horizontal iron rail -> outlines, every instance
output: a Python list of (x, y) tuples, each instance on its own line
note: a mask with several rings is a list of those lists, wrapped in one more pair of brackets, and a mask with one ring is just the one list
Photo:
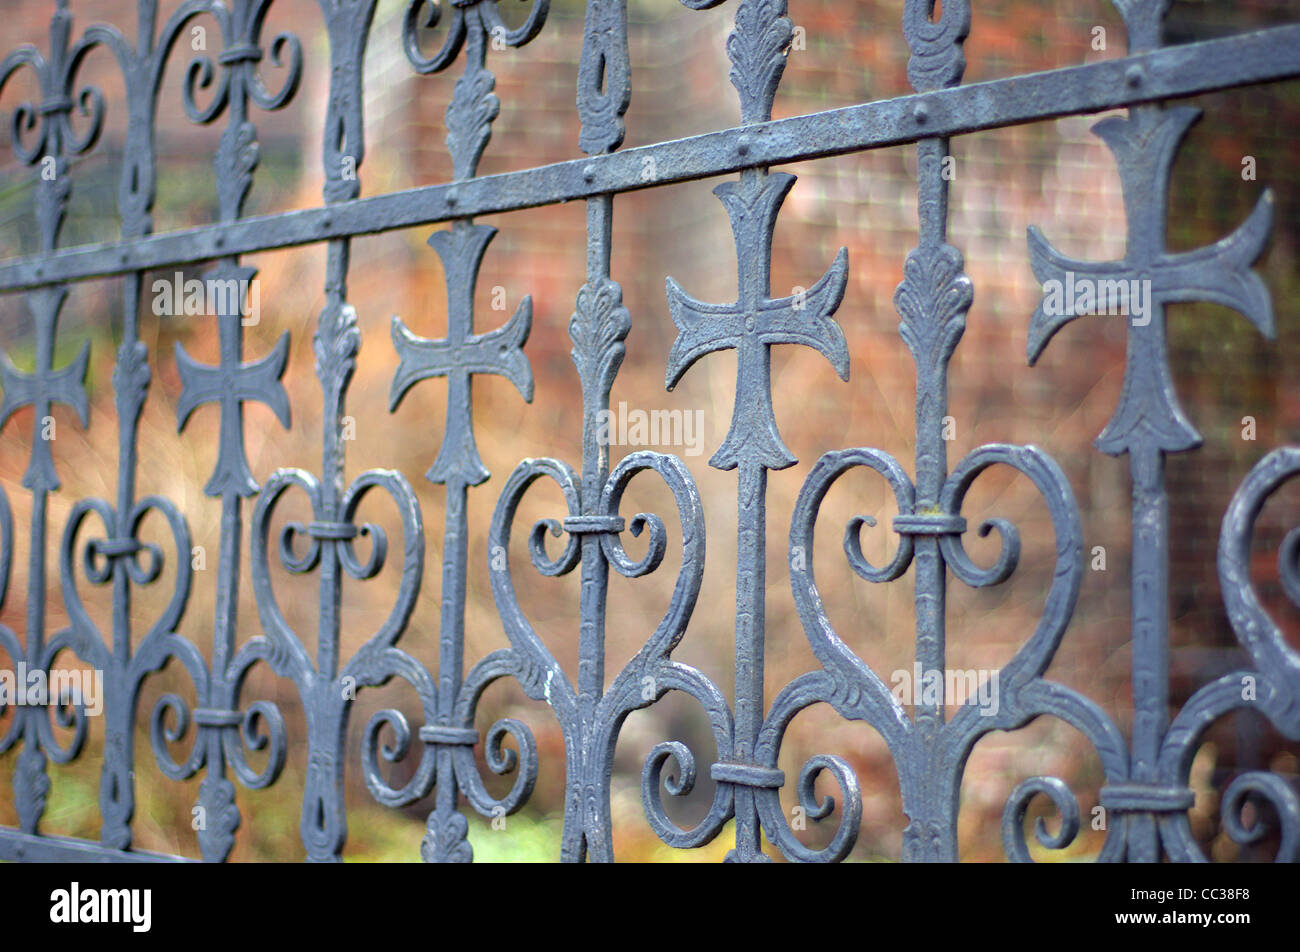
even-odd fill
[(143, 851), (119, 850), (104, 846), (97, 842), (55, 835), (33, 835), (6, 828), (0, 828), (0, 861), (19, 862), (68, 862), (89, 863), (94, 862), (187, 863), (193, 861), (184, 857)]
[(272, 214), (123, 241), (69, 248), (55, 255), (26, 256), (0, 265), (0, 292), (185, 264), (228, 255), (252, 253), (493, 213), (500, 213), (716, 176), (751, 167), (761, 167), (904, 144), (938, 136), (952, 136), (1071, 115), (1091, 113), (1300, 76), (1300, 23), (1077, 66), (1055, 69), (754, 124), (616, 152), (458, 182), (421, 187), (314, 209)]

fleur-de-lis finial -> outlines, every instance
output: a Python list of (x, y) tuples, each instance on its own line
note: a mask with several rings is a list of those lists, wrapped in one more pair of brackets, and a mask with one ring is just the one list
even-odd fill
[(456, 84), (446, 114), (448, 132), (447, 143), (452, 155), (455, 180), (473, 178), (479, 160), (491, 136), (491, 126), (499, 111), (499, 101), (493, 93), (496, 78), (485, 66), (486, 49), (489, 39), (494, 48), (521, 47), (536, 37), (544, 25), (550, 0), (534, 0), (526, 21), (517, 29), (509, 30), (502, 19), (496, 0), (456, 0), (452, 4), (448, 33), (441, 48), (430, 58), (420, 51), (419, 28), (433, 28), (441, 20), (443, 5), (436, 0), (410, 0), (403, 23), (403, 40), (408, 59), (420, 74), (429, 74), (444, 70), (454, 61), (463, 47), (467, 47), (465, 72)]

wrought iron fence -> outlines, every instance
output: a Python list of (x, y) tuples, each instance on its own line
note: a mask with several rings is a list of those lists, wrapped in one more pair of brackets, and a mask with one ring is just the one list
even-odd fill
[[(2, 420), (29, 405), (37, 428), (59, 402), (87, 418), (88, 345), (56, 368), (58, 321), (72, 282), (113, 275), (123, 278), (123, 329), (113, 379), (120, 447), (116, 499), (79, 499), (64, 527), (50, 526), (49, 499), (61, 486), (51, 442), (34, 433), (23, 487), (31, 494), (25, 639), (0, 627), (0, 647), (24, 670), (47, 672), (66, 649), (105, 676), (99, 843), (40, 833), (50, 782), (48, 766), (78, 757), (88, 730), (85, 705), (60, 695), (35, 705), (0, 699), (0, 752), (14, 751), (17, 829), (0, 829), (0, 859), (172, 859), (132, 849), (138, 703), (145, 679), (173, 660), (192, 678), (196, 706), (166, 694), (149, 716), (154, 760), (169, 779), (200, 777), (198, 846), (205, 861), (224, 861), (240, 824), (234, 782), (260, 789), (278, 780), (290, 741), (276, 705), (240, 698), (248, 672), (261, 661), (297, 687), (306, 716), (308, 769), (300, 830), (309, 860), (337, 860), (345, 844), (344, 770), (359, 768), (377, 801), (396, 808), (436, 794), (420, 853), (429, 861), (471, 860), (460, 794), (482, 815), (512, 814), (527, 802), (538, 772), (539, 750), (526, 724), (504, 718), (480, 733), (475, 710), (489, 685), (507, 678), (553, 710), (565, 739), (564, 860), (612, 860), (610, 790), (613, 750), (626, 717), (679, 691), (706, 711), (717, 752), (708, 814), (689, 830), (670, 820), (661, 795), (689, 792), (702, 765), (676, 740), (654, 746), (640, 778), (645, 817), (665, 844), (686, 849), (709, 843), (734, 819), (733, 860), (765, 860), (763, 838), (790, 860), (842, 860), (858, 838), (863, 803), (854, 770), (839, 757), (813, 756), (794, 779), (776, 767), (785, 732), (796, 713), (821, 702), (881, 733), (896, 764), (905, 814), (904, 860), (955, 860), (959, 783), (975, 742), (1047, 715), (1071, 723), (1094, 745), (1104, 769), (1105, 861), (1202, 860), (1188, 824), (1190, 764), (1206, 728), (1232, 710), (1256, 710), (1289, 739), (1300, 739), (1300, 659), (1262, 607), (1247, 572), (1253, 525), (1267, 497), (1300, 469), (1300, 447), (1273, 450), (1248, 475), (1223, 518), (1217, 565), (1232, 626), (1256, 667), (1209, 682), (1169, 719), (1167, 456), (1200, 444), (1174, 392), (1164, 338), (1166, 303), (1204, 299), (1230, 306), (1271, 337), (1275, 320), (1268, 290), (1252, 270), (1271, 229), (1268, 193), (1241, 227), (1215, 245), (1179, 253), (1165, 246), (1169, 169), (1197, 110), (1165, 102), (1300, 75), (1300, 24), (1164, 48), (1165, 0), (1114, 0), (1129, 33), (1126, 57), (963, 86), (968, 0), (905, 0), (911, 95), (773, 121), (772, 106), (793, 32), (784, 0), (740, 0), (726, 48), (742, 114), (738, 127), (619, 152), (631, 89), (625, 0), (588, 0), (577, 88), (581, 159), (479, 178), (476, 171), (499, 109), (487, 48), (526, 46), (546, 25), (548, 0), (535, 0), (522, 26), (508, 28), (494, 0), (410, 1), (401, 29), (407, 58), (421, 75), (461, 68), (445, 119), (455, 181), (361, 199), (362, 72), (377, 0), (318, 0), (329, 38), (329, 94), (323, 137), (324, 205), (254, 218), (242, 213), (259, 159), (255, 113), (286, 106), (303, 78), (300, 39), (263, 33), (271, 0), (186, 0), (160, 26), (156, 0), (139, 0), (137, 41), (106, 24), (75, 31), (66, 0), (57, 0), (46, 49), (22, 45), (0, 62), (0, 87), (25, 68), (39, 80), (40, 99), (13, 112), (12, 148), (37, 174), (38, 254), (0, 262), (0, 290), (24, 294), (37, 340), (32, 373), (4, 361)], [(1055, 533), (1055, 569), (1039, 627), (1000, 671), (1000, 706), (991, 713), (972, 700), (947, 719), (943, 700), (918, 702), (913, 715), (831, 627), (810, 559), (791, 559), (792, 594), (819, 668), (764, 698), (767, 473), (796, 463), (775, 425), (769, 358), (774, 344), (813, 347), (847, 380), (850, 350), (835, 317), (848, 277), (845, 249), (805, 294), (771, 296), (772, 231), (795, 177), (771, 167), (868, 149), (916, 146), (919, 236), (894, 299), (916, 368), (916, 455), (912, 473), (885, 451), (864, 447), (827, 452), (807, 473), (790, 529), (791, 552), (811, 553), (818, 508), (835, 481), (858, 467), (881, 475), (896, 497), (898, 549), (888, 565), (870, 564), (857, 537), (868, 516), (850, 523), (843, 547), (856, 574), (882, 584), (915, 572), (915, 659), (924, 674), (945, 670), (945, 595), (950, 575), (969, 587), (999, 586), (1017, 569), (1021, 539), (1010, 521), (984, 522), (1002, 544), (991, 567), (976, 565), (964, 548), (963, 499), (981, 472), (1001, 464), (1025, 474), (1046, 500)], [(959, 249), (947, 243), (949, 140), (953, 135), (1125, 107), (1096, 127), (1120, 169), (1128, 233), (1122, 260), (1071, 261), (1031, 229), (1028, 255), (1045, 292), (1028, 328), (1031, 363), (1077, 312), (1058, 297), (1063, 281), (1144, 282), (1152, 294), (1146, 321), (1130, 321), (1123, 395), (1097, 447), (1131, 462), (1134, 729), (1129, 739), (1094, 701), (1044, 677), (1073, 613), (1084, 563), (1080, 514), (1063, 470), (1036, 446), (983, 445), (950, 467), (944, 438), (948, 369), (974, 295)], [(666, 298), (677, 333), (664, 372), (669, 390), (710, 353), (737, 351), (731, 428), (708, 464), (736, 473), (735, 696), (673, 657), (695, 610), (705, 560), (702, 498), (682, 458), (636, 451), (614, 466), (599, 431), (632, 322), (609, 268), (615, 195), (736, 172), (714, 190), (729, 215), (738, 261), (736, 302), (701, 302), (669, 277)], [(508, 557), (485, 567), (510, 647), (465, 665), (470, 490), (489, 478), (474, 441), (473, 377), (500, 374), (532, 401), (529, 299), (499, 328), (478, 332), (472, 305), (481, 260), (496, 231), (476, 216), (585, 199), (588, 271), (568, 327), (582, 390), (582, 460), (524, 459), (505, 479), (490, 522), (492, 552), (508, 552), (517, 510), (538, 479), (557, 484), (568, 512), (533, 525), (527, 545), (537, 572), (582, 576), (577, 679), (571, 681), (520, 608)], [(391, 407), (424, 379), (446, 377), (449, 408), (429, 480), (446, 488), (437, 666), (401, 646), (417, 608), (427, 545), (419, 502), (401, 472), (372, 469), (347, 482), (342, 428), (361, 335), (346, 290), (353, 237), (445, 222), (429, 241), (445, 267), (449, 325), (445, 339), (425, 339), (394, 318)], [(220, 452), (205, 493), (222, 501), (221, 543), (211, 656), (176, 632), (191, 592), (190, 528), (174, 500), (137, 494), (138, 426), (152, 374), (139, 323), (148, 271), (206, 261), (217, 298), (219, 361), (201, 364), (178, 346), (180, 428), (206, 402), (220, 407)], [(288, 427), (287, 336), (257, 360), (244, 354), (242, 310), (251, 252), (318, 243), (327, 245), (326, 305), (318, 319), (314, 347), (325, 417), (320, 473), (281, 469), (259, 484), (244, 453), (243, 405), (261, 401)], [(197, 17), (219, 25), (221, 50), (192, 57), (185, 72), (184, 109), (195, 123), (225, 123), (216, 154), (219, 220), (203, 227), (153, 234), (156, 109), (166, 66)], [(109, 50), (122, 71), (129, 121), (118, 195), (122, 237), (108, 244), (59, 248), (74, 160), (96, 146), (105, 97), (77, 75), (93, 49)], [(680, 566), (668, 612), (622, 671), (607, 673), (604, 650), (609, 572), (635, 579), (658, 569), (674, 535), (680, 535)], [(1280, 820), (1280, 860), (1300, 853), (1300, 799), (1283, 777), (1255, 770), (1237, 777), (1223, 796), (1224, 825), (1240, 843), (1259, 835), (1240, 815), (1248, 797), (1267, 800)], [(401, 567), (397, 602), (386, 622), (351, 658), (339, 657), (343, 579), (370, 580), (386, 563)], [(1031, 858), (1023, 825), (1031, 799), (1045, 794), (1062, 818), (1059, 833), (1036, 832), (1044, 847), (1066, 847), (1080, 829), (1078, 801), (1061, 779), (1037, 776), (1016, 786), (1004, 810), (1002, 840), (1012, 860)], [(386, 709), (364, 727), (361, 763), (348, 765), (344, 747), (355, 691), (399, 679), (419, 696), (423, 724)], [(319, 574), (319, 640), (313, 653), (288, 622), (270, 580), (273, 558), (291, 572)], [(165, 553), (138, 532), (150, 513), (165, 519), (177, 557), (168, 609), (146, 630), (137, 630), (131, 594), (160, 580)], [(778, 798), (789, 780), (814, 821), (832, 815), (813, 783), (824, 773), (840, 787), (839, 825), (822, 850), (796, 838)], [(619, 514), (628, 481), (645, 470), (659, 474), (676, 501), (676, 517)], [(235, 623), (245, 544), (262, 631), (240, 641)], [(369, 494), (388, 495), (401, 515), (401, 544), (357, 515)], [(1300, 604), (1300, 528), (1281, 546), (1281, 585)], [(276, 506), (291, 492), (306, 494), (313, 517), (271, 533)], [(16, 525), (8, 500), (0, 498), (0, 586), (7, 589)], [(95, 618), (83, 603), (78, 580), (112, 588), (112, 618)], [(71, 624), (49, 632), (46, 587), (56, 575)], [(380, 767), (418, 745), (418, 768), (397, 788)], [(476, 768), (475, 745), (514, 786), (495, 798)], [(419, 34), (447, 16), (446, 42), (428, 56)], [(258, 67), (269, 52), (285, 78), (270, 90)], [(650, 539), (639, 560), (624, 551), (624, 532)], [(45, 564), (49, 532), (62, 532), (58, 567)], [(194, 743), (183, 761), (169, 751), (191, 729)], [(267, 751), (263, 769), (251, 767), (248, 749)], [(697, 11), (720, 0), (682, 0)]]

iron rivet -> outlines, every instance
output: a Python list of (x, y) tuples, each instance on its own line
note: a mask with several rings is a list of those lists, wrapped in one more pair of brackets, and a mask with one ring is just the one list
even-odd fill
[(914, 118), (917, 123), (923, 123), (927, 121), (928, 117), (928, 112), (924, 104), (918, 104), (915, 108), (913, 114)]
[(594, 181), (595, 175), (595, 169), (594, 165), (587, 165), (583, 171), (583, 178), (585, 182), (590, 183)]
[(1137, 87), (1142, 83), (1143, 77), (1143, 71), (1141, 67), (1137, 65), (1132, 65), (1127, 71), (1125, 77), (1127, 85), (1131, 87)]
[(737, 151), (739, 155), (744, 156), (749, 154), (750, 148), (750, 139), (748, 135), (741, 135), (737, 141)]
[(755, 316), (751, 314), (746, 316), (745, 323), (745, 328), (747, 332), (753, 332), (755, 328), (756, 324)]
[(447, 191), (446, 201), (449, 206), (455, 206), (458, 201), (458, 195), (455, 189)]

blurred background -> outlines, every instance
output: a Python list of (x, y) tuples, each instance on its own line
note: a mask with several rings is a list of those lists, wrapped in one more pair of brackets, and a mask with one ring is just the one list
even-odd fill
[[(1125, 319), (1101, 316), (1071, 322), (1030, 369), (1025, 334), (1039, 293), (1027, 260), (1026, 227), (1037, 223), (1062, 253), (1094, 261), (1123, 257), (1125, 222), (1116, 166), (1085, 116), (966, 136), (955, 141), (949, 241), (963, 252), (976, 297), (950, 373), (951, 465), (983, 442), (1036, 443), (1061, 463), (1079, 501), (1089, 562), (1075, 616), (1047, 674), (1094, 699), (1129, 733), (1129, 464), (1091, 446), (1118, 402), (1125, 349)], [(1239, 481), (1273, 446), (1300, 441), (1300, 271), (1300, 84), (1290, 83), (1207, 96), (1173, 171), (1168, 246), (1177, 251), (1217, 241), (1244, 220), (1266, 186), (1277, 201), (1272, 243), (1259, 268), (1273, 295), (1279, 339), (1267, 342), (1241, 316), (1213, 304), (1169, 307), (1170, 359), (1182, 403), (1206, 445), (1170, 459), (1172, 711), (1203, 683), (1249, 663), (1223, 613), (1214, 557), (1222, 515)], [(850, 279), (838, 316), (852, 351), (848, 383), (808, 348), (774, 348), (772, 377), (777, 423), (799, 464), (769, 477), (767, 699), (815, 663), (790, 596), (786, 557), (791, 509), (808, 471), (824, 451), (878, 446), (913, 471), (915, 376), (891, 300), (916, 237), (915, 150), (905, 147), (802, 163), (775, 230), (773, 295), (812, 285), (846, 245)], [(701, 301), (734, 300), (736, 262), (727, 217), (708, 180), (617, 197), (612, 268), (633, 321), (612, 402), (635, 409), (703, 411), (703, 452), (684, 457), (704, 497), (709, 555), (697, 612), (674, 658), (697, 666), (731, 694), (735, 557), (735, 477), (705, 464), (728, 430), (735, 376), (734, 353), (709, 355), (668, 394), (663, 371), (674, 333), (663, 288), (669, 275)], [(487, 526), (501, 486), (520, 459), (552, 455), (580, 467), (581, 400), (566, 327), (586, 271), (584, 202), (481, 218), (501, 230), (485, 256), (476, 294), (477, 331), (499, 326), (529, 294), (535, 318), (526, 350), (537, 384), (530, 406), (503, 377), (477, 377), (474, 414), (479, 446), (493, 479), (471, 491), (466, 666), (507, 643), (488, 586)], [(368, 467), (400, 469), (415, 487), (425, 519), (427, 550), (421, 599), (401, 645), (436, 672), (444, 490), (422, 478), (441, 445), (447, 387), (441, 379), (419, 383), (392, 415), (387, 400), (397, 361), (388, 333), (394, 313), (427, 338), (446, 333), (445, 277), (423, 227), (354, 240), (349, 287), (363, 342), (348, 402), (357, 437), (347, 443), (349, 481)], [(177, 435), (175, 341), (201, 362), (217, 358), (217, 330), (212, 317), (155, 317), (146, 310), (140, 325), (155, 375), (140, 430), (140, 492), (174, 500), (207, 554), (178, 631), (210, 651), (221, 504), (202, 492), (216, 460), (218, 409), (205, 405)], [(736, 3), (697, 13), (669, 0), (628, 0), (633, 88), (625, 148), (730, 127), (740, 116), (724, 49)], [(260, 323), (246, 329), (245, 360), (260, 358), (289, 330), (289, 431), (261, 404), (245, 409), (247, 456), (258, 480), (289, 465), (320, 473), (321, 400), (310, 340), (324, 300), (324, 245), (246, 257), (260, 277)], [(796, 35), (774, 111), (779, 118), (909, 93), (899, 0), (790, 0)], [(416, 75), (401, 49), (402, 0), (380, 0), (366, 58), (364, 197), (451, 179), (443, 114), (464, 59), (440, 75)], [(854, 576), (840, 545), (853, 515), (874, 515), (882, 528), (863, 531), (865, 553), (879, 565), (894, 551), (892, 495), (880, 480), (858, 471), (837, 482), (822, 508), (813, 560), (830, 621), (882, 678), (913, 665), (912, 575), (878, 586)], [(77, 283), (62, 313), (56, 367), (91, 341), (89, 430), (60, 405), (54, 458), (64, 487), (50, 499), (48, 631), (68, 621), (56, 583), (58, 545), (70, 506), (83, 496), (115, 497), (118, 437), (110, 378), (122, 328), (121, 279)], [(971, 526), (996, 515), (1018, 524), (1024, 546), (1020, 569), (1004, 586), (976, 592), (949, 581), (949, 668), (998, 669), (1035, 629), (1055, 564), (1048, 512), (1026, 478), (994, 470), (977, 481), (964, 512)], [(501, 106), (480, 175), (579, 157), (575, 86), (585, 7), (579, 0), (553, 0), (545, 31), (524, 49), (488, 53)], [(1107, 0), (975, 0), (967, 49), (967, 83), (1124, 55), (1124, 25)], [(320, 205), (328, 42), (315, 0), (275, 0), (263, 36), (291, 30), (304, 43), (304, 86), (282, 112), (254, 113), (262, 156), (245, 212), (259, 214)], [(1102, 782), (1099, 759), (1085, 738), (1060, 721), (1045, 720), (979, 742), (965, 772), (959, 833), (962, 859), (999, 860), (1002, 805), (1019, 780), (1044, 773), (1066, 779), (1089, 818)], [(628, 719), (618, 744), (613, 793), (615, 855), (621, 860), (718, 861), (734, 842), (730, 827), (703, 850), (673, 851), (656, 839), (641, 810), (640, 771), (649, 749), (664, 740), (686, 741), (703, 766), (715, 756), (705, 716), (689, 698), (673, 695)], [(558, 859), (564, 774), (563, 741), (548, 708), (501, 681), (485, 694), (476, 726), (512, 715), (531, 725), (541, 753), (540, 781), (526, 808), (498, 829), (464, 805), (477, 860)], [(854, 860), (896, 860), (905, 823), (890, 754), (876, 733), (819, 705), (798, 716), (781, 751), (787, 778), (818, 752), (846, 758), (863, 784), (864, 818)], [(1266, 767), (1295, 782), (1298, 751), (1251, 714), (1216, 723), (1193, 765), (1193, 830), (1213, 859), (1269, 859), (1275, 843), (1238, 847), (1220, 830), (1219, 795), (1240, 771)], [(159, 99), (157, 232), (210, 222), (218, 213), (211, 159), (224, 122), (194, 127), (180, 107), (185, 57), (176, 51)], [(238, 791), (243, 821), (232, 860), (297, 860), (307, 730), (294, 686), (259, 668), (242, 695), (279, 704), (292, 742), (283, 778), (265, 792)], [(347, 860), (415, 860), (433, 797), (400, 811), (379, 807), (360, 780), (360, 729), (376, 709), (394, 706), (422, 724), (415, 692), (396, 682), (360, 693), (349, 731)], [(71, 166), (72, 192), (62, 245), (114, 240), (125, 121), (121, 83), (108, 53), (95, 52), (82, 72), (109, 100), (103, 141)], [(175, 663), (145, 682), (137, 719), (135, 847), (198, 856), (190, 820), (200, 781), (167, 781), (149, 751), (148, 716), (163, 693), (194, 694)], [(664, 515), (670, 552), (658, 572), (633, 582), (615, 575), (609, 592), (608, 679), (643, 645), (666, 609), (681, 557), (672, 496), (650, 476), (634, 480), (621, 510)], [(539, 483), (520, 508), (511, 560), (523, 610), (572, 678), (576, 674), (579, 577), (543, 578), (528, 565), (523, 536), (537, 518), (563, 516), (559, 491)], [(0, 433), (0, 479), (17, 517), (13, 576), (0, 621), (23, 634), (30, 496), (20, 483), (31, 450), (32, 410), (19, 410)], [(53, 787), (41, 831), (97, 839), (101, 725), (92, 723), (85, 753), (67, 767), (49, 766)], [(1166, 37), (1176, 44), (1285, 21), (1295, 13), (1283, 0), (1173, 2)], [(1295, 645), (1300, 612), (1280, 595), (1277, 548), (1300, 508), (1294, 485), (1269, 501), (1255, 537), (1254, 582)], [(5, 150), (0, 172), (0, 257), (35, 252), (34, 173)], [(391, 563), (375, 580), (344, 583), (342, 658), (348, 658), (385, 620), (401, 567)], [(277, 597), (304, 646), (314, 647), (319, 581), (271, 567)], [(0, 46), (47, 45), (52, 0), (7, 0)], [(0, 344), (21, 369), (34, 364), (32, 322), (20, 295), (0, 297)], [(75, 32), (104, 20), (135, 36), (133, 0), (71, 0)], [(176, 571), (170, 563), (156, 585), (136, 590), (132, 611), (137, 639), (165, 606)], [(694, 793), (669, 806), (682, 826), (702, 818), (714, 788), (704, 769)], [(261, 633), (245, 553), (238, 640)], [(79, 578), (78, 587), (101, 631), (110, 631), (110, 593)], [(0, 824), (13, 826), (13, 752), (0, 759)], [(1086, 824), (1074, 846), (1039, 860), (1095, 856), (1104, 835)], [(20, 75), (0, 99), (2, 123), (37, 90)], [(392, 504), (370, 500), (360, 515), (401, 535)], [(800, 836), (823, 846), (840, 818), (838, 810)], [(304, 500), (289, 495), (275, 525), (307, 515)], [(998, 543), (969, 535), (968, 549), (987, 565)], [(169, 547), (164, 521), (151, 516), (142, 534)], [(504, 0), (507, 22), (521, 23), (528, 5)], [(415, 756), (392, 766), (395, 785), (409, 775)], [(481, 765), (482, 771), (496, 794), (509, 785)], [(193, 742), (193, 729), (171, 751), (180, 760)], [(273, 89), (280, 81), (268, 59), (260, 67)], [(425, 37), (429, 52), (441, 42), (444, 24)], [(613, 446), (611, 462), (640, 447)]]

